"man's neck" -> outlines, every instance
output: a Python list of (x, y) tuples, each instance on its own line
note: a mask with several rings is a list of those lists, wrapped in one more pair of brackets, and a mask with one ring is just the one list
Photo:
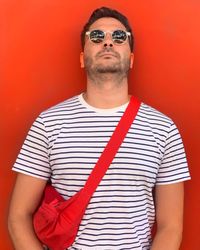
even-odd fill
[(103, 82), (95, 82), (90, 80), (92, 79), (88, 79), (87, 84), (87, 89), (83, 96), (83, 97), (88, 104), (94, 107), (99, 108), (107, 109), (108, 108), (114, 108), (122, 105), (126, 103), (130, 100), (130, 96), (128, 94), (128, 87), (127, 78), (124, 78), (121, 83), (115, 81), (115, 82), (110, 79), (108, 79)]

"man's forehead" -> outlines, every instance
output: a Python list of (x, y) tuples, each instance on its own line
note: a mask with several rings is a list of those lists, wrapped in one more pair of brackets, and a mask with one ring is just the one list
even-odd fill
[(121, 29), (126, 30), (125, 26), (118, 20), (114, 18), (110, 17), (104, 17), (102, 18), (101, 18), (97, 20), (91, 25), (89, 29), (91, 30), (94, 29), (111, 30), (117, 29)]

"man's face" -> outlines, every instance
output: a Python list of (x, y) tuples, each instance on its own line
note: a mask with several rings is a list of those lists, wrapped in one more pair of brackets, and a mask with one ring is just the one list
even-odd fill
[[(99, 43), (93, 43), (86, 34), (84, 51), (81, 54), (81, 64), (83, 68), (84, 66), (89, 75), (90, 74), (109, 73), (113, 74), (114, 73), (126, 75), (132, 66), (133, 60), (133, 54), (130, 49), (128, 39), (122, 44), (115, 44), (112, 40), (111, 34), (107, 33), (103, 42)], [(91, 25), (89, 31), (94, 30), (101, 30), (107, 32), (107, 31), (111, 32), (117, 30), (122, 30), (126, 31), (124, 25), (115, 18), (100, 18), (95, 22)]]

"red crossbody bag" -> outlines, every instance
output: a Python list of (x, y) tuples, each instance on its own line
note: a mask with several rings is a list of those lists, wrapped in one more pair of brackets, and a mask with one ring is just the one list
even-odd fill
[(140, 102), (133, 95), (125, 111), (118, 124), (109, 141), (82, 189), (68, 200), (64, 200), (62, 196), (50, 185), (46, 186), (43, 199), (41, 205), (35, 213), (33, 219), (34, 229), (40, 241), (52, 250), (63, 250), (72, 245), (76, 237), (79, 227), (81, 221), (91, 197), (96, 189), (107, 170), (127, 133), (131, 125), (132, 124), (140, 106)]

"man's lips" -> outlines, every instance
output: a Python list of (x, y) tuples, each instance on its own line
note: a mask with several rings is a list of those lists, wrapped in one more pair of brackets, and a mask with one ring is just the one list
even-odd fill
[(112, 53), (105, 52), (105, 53), (100, 54), (99, 57), (116, 57), (116, 55)]
[(96, 55), (96, 59), (104, 57), (105, 58), (112, 58), (110, 57), (120, 58), (120, 56), (117, 52), (110, 50), (112, 49), (108, 50), (107, 49), (105, 50), (99, 51)]

